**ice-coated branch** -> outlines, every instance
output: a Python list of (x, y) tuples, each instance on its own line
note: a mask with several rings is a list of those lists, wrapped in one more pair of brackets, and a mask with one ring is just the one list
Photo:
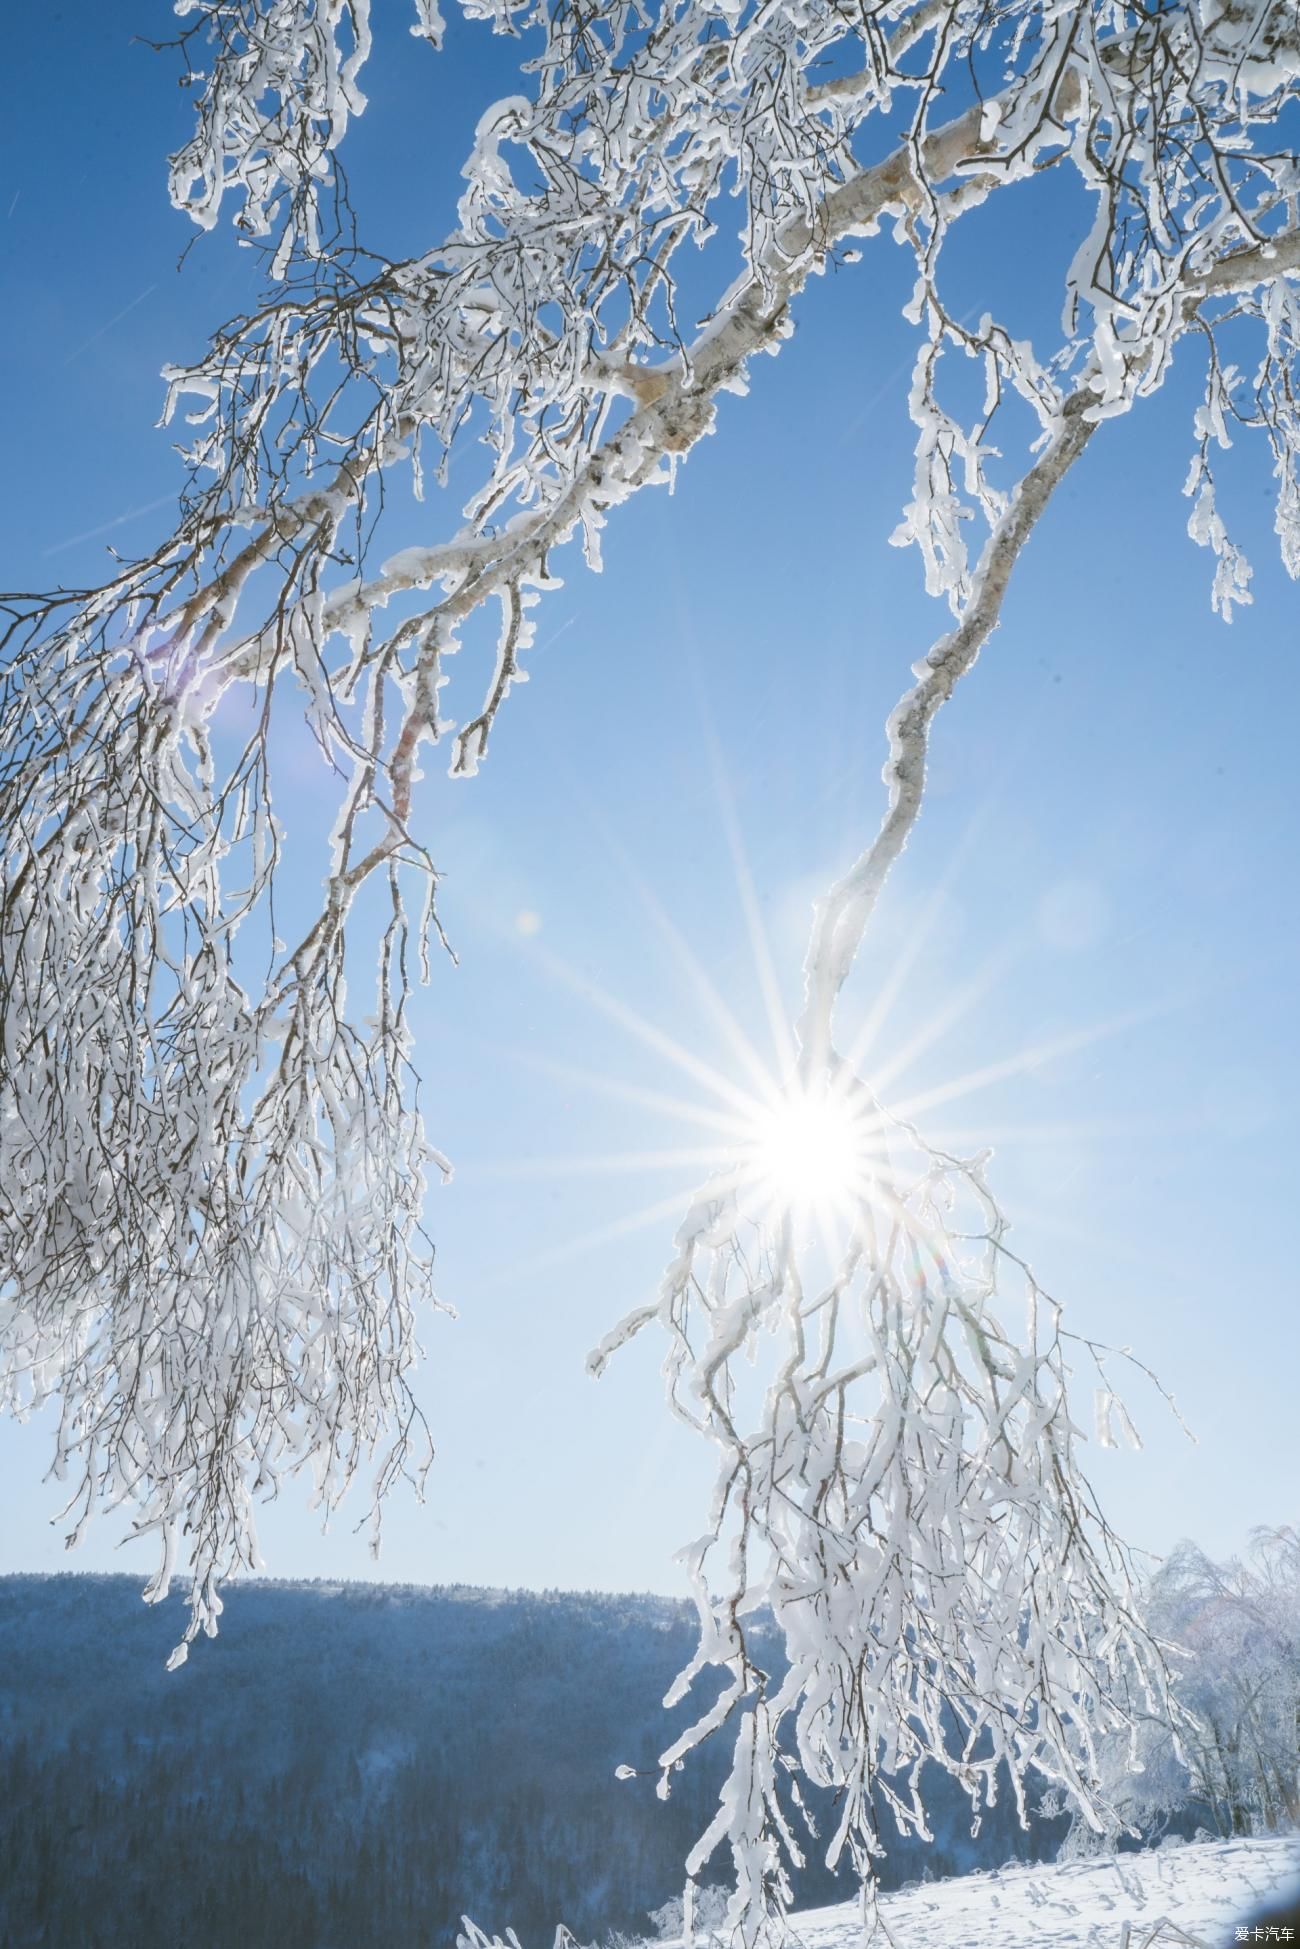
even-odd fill
[[(1163, 1650), (1142, 1619), (1127, 1555), (1105, 1521), (1079, 1465), (1069, 1398), (1068, 1340), (1058, 1308), (1005, 1239), (1008, 1223), (987, 1180), (987, 1157), (950, 1157), (888, 1111), (835, 1047), (835, 1007), (879, 894), (921, 811), (930, 726), (998, 623), (1014, 567), (1051, 498), (1098, 430), (1103, 374), (1090, 368), (1062, 401), (1039, 457), (1007, 498), (960, 600), (956, 625), (923, 657), (887, 725), (886, 812), (874, 841), (817, 906), (807, 957), (796, 1101), (836, 1103), (852, 1144), (833, 1244), (811, 1238), (787, 1196), (740, 1159), (701, 1190), (679, 1232), (657, 1306), (639, 1308), (610, 1333), (588, 1363), (597, 1376), (615, 1350), (656, 1321), (668, 1334), (667, 1385), (673, 1410), (719, 1451), (709, 1528), (685, 1551), (701, 1623), (698, 1648), (669, 1702), (710, 1665), (726, 1675), (718, 1700), (661, 1757), (663, 1792), (682, 1758), (729, 1724), (735, 1758), (715, 1816), (686, 1863), (693, 1878), (725, 1843), (736, 1883), (727, 1923), (745, 1947), (784, 1940), (793, 1869), (816, 1834), (797, 1783), (835, 1792), (836, 1824), (820, 1842), (832, 1867), (846, 1850), (870, 1884), (886, 1809), (899, 1830), (928, 1837), (921, 1770), (936, 1765), (966, 1788), (974, 1820), (1008, 1786), (1025, 1821), (1027, 1776), (1051, 1781), (1084, 1822), (1099, 1830), (1123, 1827), (1127, 1800), (1114, 1771), (1156, 1724), (1175, 1753), (1183, 1709), (1171, 1699)], [(768, 1610), (781, 1630), (788, 1669), (775, 1677), (756, 1653), (750, 1619)], [(1112, 1416), (1131, 1432), (1127, 1412), (1107, 1386), (1098, 1410), (1106, 1440)], [(1205, 293), (1187, 293), (1177, 328), (1191, 330)], [(1010, 1288), (1017, 1288), (1024, 1329), (1003, 1325)], [(768, 1375), (756, 1400), (747, 1364)]]
[(924, 790), (929, 735), (935, 716), (974, 661), (998, 622), (1013, 567), (1054, 491), (1096, 431), (1098, 422), (1090, 414), (1094, 394), (1086, 383), (1068, 396), (1044, 453), (1021, 482), (987, 542), (957, 627), (940, 639), (915, 668), (916, 682), (898, 702), (887, 723), (889, 754), (883, 773), (889, 803), (880, 830), (869, 848), (820, 901), (805, 964), (805, 1005), (798, 1027), (799, 1040), (811, 1070), (822, 1068), (833, 1045), (833, 1007), (853, 964), (876, 900), (920, 813)]
[[(207, 227), (229, 199), (267, 266), (262, 298), (166, 378), (190, 473), (174, 532), (99, 588), (12, 595), (0, 611), (0, 1401), (17, 1412), (57, 1399), (73, 1532), (98, 1504), (124, 1502), (162, 1539), (163, 1585), (175, 1554), (190, 1558), (195, 1625), (215, 1623), (219, 1576), (254, 1557), (253, 1501), (297, 1466), (312, 1471), (327, 1509), (364, 1465), (379, 1488), (425, 1453), (409, 1390), (419, 1302), (432, 1295), (421, 1215), (429, 1165), (407, 1026), (407, 1000), (435, 920), (436, 865), (421, 835), (420, 764), (441, 740), (456, 776), (478, 768), (511, 690), (527, 676), (536, 612), (573, 537), (594, 567), (610, 511), (642, 487), (668, 483), (761, 354), (781, 348), (808, 278), (891, 233), (914, 263), (916, 475), (900, 529), (956, 623), (895, 722), (894, 801), (874, 858), (826, 905), (809, 1006), (825, 1021), (880, 877), (905, 837), (926, 724), (996, 617), (1001, 562), (1036, 518), (1035, 494), (1073, 443), (1162, 383), (1176, 342), (1194, 335), (1206, 350), (1206, 395), (1194, 431), (1191, 532), (1217, 555), (1216, 599), (1225, 613), (1248, 595), (1247, 570), (1214, 498), (1213, 455), (1235, 424), (1259, 429), (1273, 456), (1282, 558), (1300, 572), (1295, 143), (1300, 28), (1289, 0), (1196, 0), (1155, 10), (1118, 0), (879, 0), (849, 12), (830, 0), (600, 0), (467, 0), (466, 15), (521, 39), (521, 87), (479, 117), (453, 230), (401, 261), (369, 253), (339, 228), (338, 150), (357, 115), (374, 21), (364, 0), (180, 0), (178, 41), (197, 103), (196, 131), (171, 168), (174, 200)], [(1076, 183), (1079, 221), (1051, 275), (1065, 316), (1055, 342), (1035, 348), (992, 315), (964, 323), (947, 284), (945, 242), (1003, 188), (1046, 172)], [(306, 718), (335, 804), (318, 908), (283, 942), (274, 911), (286, 840), (272, 803), (283, 730)], [(428, 538), (385, 556), (384, 499), (401, 478), (431, 496)], [(486, 607), (501, 618), (489, 668), (473, 670), (465, 628)], [(406, 24), (436, 48), (443, 26), (432, 0), (414, 0)], [(354, 1017), (359, 939), (376, 945), (372, 995)], [(976, 412), (951, 374), (971, 359), (986, 381)], [(449, 467), (479, 465), (449, 505)]]

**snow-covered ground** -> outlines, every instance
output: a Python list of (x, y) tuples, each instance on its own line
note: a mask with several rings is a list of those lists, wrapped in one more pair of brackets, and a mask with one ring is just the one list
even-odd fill
[[(1300, 1883), (1300, 1838), (1168, 1844), (1151, 1851), (1043, 1866), (1012, 1865), (993, 1872), (911, 1886), (879, 1898), (879, 1917), (898, 1949), (1141, 1949), (1176, 1949), (1190, 1937), (1206, 1949), (1232, 1949), (1235, 1928)], [(862, 1920), (856, 1904), (800, 1912), (793, 1919), (804, 1949), (860, 1949)]]

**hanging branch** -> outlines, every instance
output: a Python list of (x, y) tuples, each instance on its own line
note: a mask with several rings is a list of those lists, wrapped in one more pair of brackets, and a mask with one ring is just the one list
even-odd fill
[[(1195, 0), (1156, 11), (1112, 0), (876, 0), (850, 15), (829, 0), (680, 0), (662, 7), (472, 0), (468, 13), (526, 41), (525, 87), (480, 118), (453, 234), (401, 261), (365, 250), (343, 207), (335, 151), (359, 112), (371, 33), (367, 0), (182, 0), (179, 45), (198, 104), (196, 135), (173, 163), (173, 200), (209, 228), (232, 196), (241, 228), (268, 252), (262, 300), (218, 330), (201, 359), (168, 369), (168, 418), (185, 408), (188, 480), (174, 532), (99, 588), (11, 595), (0, 609), (0, 1403), (17, 1412), (58, 1401), (55, 1471), (70, 1478), (72, 1535), (98, 1505), (124, 1503), (161, 1539), (160, 1595), (178, 1551), (189, 1558), (193, 1628), (215, 1628), (220, 1577), (255, 1558), (253, 1503), (290, 1470), (310, 1469), (327, 1510), (364, 1464), (380, 1493), (397, 1473), (421, 1474), (428, 1446), (409, 1391), (419, 1305), (433, 1296), (421, 1216), (430, 1165), (407, 1029), (408, 992), (436, 926), (436, 865), (421, 836), (417, 790), (424, 747), (447, 737), (453, 773), (472, 775), (527, 658), (558, 550), (578, 536), (593, 567), (608, 511), (643, 486), (668, 483), (761, 353), (781, 348), (805, 283), (889, 226), (915, 263), (917, 477), (899, 537), (922, 549), (928, 588), (955, 610), (953, 645), (914, 698), (921, 734), (998, 575), (966, 548), (972, 514), (995, 538), (1031, 507), (1000, 483), (1020, 404), (1045, 455), (1161, 385), (1192, 305), (1208, 373), (1195, 431), (1191, 533), (1217, 555), (1215, 600), (1226, 615), (1248, 595), (1248, 570), (1214, 503), (1213, 454), (1234, 423), (1258, 427), (1272, 450), (1283, 560), (1300, 572), (1296, 152), (1284, 129), (1296, 101), (1300, 30), (1290, 0)], [(1049, 170), (1074, 176), (1093, 211), (1061, 280), (1061, 342), (1042, 354), (990, 316), (968, 329), (945, 300), (944, 242), (995, 193)], [(278, 941), (273, 906), (285, 839), (271, 804), (279, 732), (306, 717), (338, 797), (321, 902), (296, 943)], [(405, 469), (418, 493), (463, 453), (486, 456), (461, 508), (421, 546), (372, 562), (387, 490)], [(815, 1007), (827, 1019), (884, 853), (825, 907)], [(491, 602), (503, 616), (491, 673), (475, 674), (459, 731), (441, 702), (467, 622)], [(696, 327), (684, 315), (679, 282), (687, 244), (717, 268), (717, 302)], [(358, 932), (377, 941), (374, 1002), (363, 1026), (348, 1011)], [(987, 398), (973, 422), (946, 383), (950, 352), (982, 362)], [(899, 845), (913, 733), (899, 717)], [(439, 43), (437, 6), (417, 0), (412, 31)], [(742, 267), (717, 223), (738, 208)], [(1251, 375), (1235, 347), (1263, 346)], [(1066, 413), (1087, 371), (1087, 406)]]
[[(705, 1667), (726, 1674), (718, 1701), (661, 1755), (661, 1794), (688, 1753), (731, 1723), (735, 1757), (714, 1818), (687, 1859), (692, 1879), (725, 1842), (735, 1881), (726, 1927), (745, 1946), (786, 1940), (791, 1877), (816, 1831), (797, 1782), (835, 1792), (836, 1824), (823, 1850), (831, 1868), (847, 1849), (870, 1897), (884, 1806), (901, 1833), (930, 1838), (921, 1773), (928, 1763), (955, 1777), (970, 1797), (974, 1828), (1006, 1782), (1027, 1825), (1026, 1779), (1037, 1774), (1097, 1832), (1125, 1829), (1123, 1770), (1156, 1723), (1177, 1748), (1185, 1711), (1172, 1697), (1162, 1648), (1144, 1623), (1127, 1552), (1107, 1524), (1080, 1466), (1068, 1395), (1070, 1339), (1058, 1308), (1005, 1239), (1009, 1224), (986, 1178), (987, 1155), (958, 1160), (888, 1111), (835, 1047), (834, 1010), (880, 892), (922, 809), (930, 727), (998, 624), (1013, 569), (1051, 497), (1097, 432), (1102, 377), (1094, 365), (1061, 402), (1041, 455), (1006, 501), (959, 599), (957, 623), (914, 668), (915, 681), (888, 718), (887, 811), (874, 841), (818, 904), (806, 959), (795, 1102), (836, 1107), (851, 1151), (834, 1265), (800, 1227), (790, 1198), (743, 1154), (695, 1198), (656, 1304), (627, 1315), (588, 1360), (597, 1378), (614, 1352), (653, 1322), (667, 1332), (666, 1386), (673, 1411), (718, 1450), (709, 1528), (684, 1552), (701, 1624), (697, 1652), (668, 1695), (675, 1704)], [(780, 1631), (788, 1669), (776, 1682), (756, 1653), (749, 1620), (771, 1613)], [(1099, 1432), (1109, 1442), (1112, 1416), (1132, 1435), (1124, 1405), (1108, 1389), (1098, 1398)], [(1196, 323), (1204, 291), (1187, 293), (1176, 317), (1180, 333)], [(756, 1412), (747, 1406), (747, 1366), (770, 1375)], [(1002, 1324), (1013, 1296), (1025, 1313), (1023, 1333)], [(1240, 260), (1215, 274), (1221, 290), (1246, 273)]]

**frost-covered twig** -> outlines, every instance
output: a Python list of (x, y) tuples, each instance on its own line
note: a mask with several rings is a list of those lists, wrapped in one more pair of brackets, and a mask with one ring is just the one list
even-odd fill
[[(814, 1284), (817, 1255), (781, 1198), (737, 1168), (703, 1188), (687, 1216), (656, 1308), (640, 1308), (611, 1333), (589, 1363), (597, 1375), (613, 1351), (657, 1319), (670, 1337), (666, 1372), (673, 1409), (719, 1450), (710, 1528), (686, 1552), (702, 1627), (697, 1652), (669, 1699), (709, 1665), (727, 1675), (719, 1701), (662, 1755), (663, 1789), (684, 1755), (730, 1721), (736, 1756), (717, 1813), (687, 1862), (693, 1876), (725, 1842), (735, 1874), (732, 1938), (748, 1945), (785, 1938), (790, 1869), (804, 1860), (796, 1775), (835, 1792), (838, 1817), (825, 1854), (832, 1866), (847, 1847), (866, 1882), (883, 1847), (878, 1825), (882, 1803), (902, 1831), (929, 1835), (918, 1773), (928, 1763), (950, 1772), (968, 1791), (976, 1827), (1004, 1769), (1024, 1820), (1028, 1773), (1059, 1783), (1082, 1818), (1099, 1831), (1123, 1825), (1104, 1774), (1111, 1753), (1157, 1722), (1176, 1745), (1180, 1709), (1171, 1699), (1162, 1649), (1142, 1619), (1127, 1553), (1107, 1524), (1079, 1467), (1068, 1396), (1067, 1332), (1028, 1264), (1005, 1245), (1007, 1222), (986, 1179), (986, 1161), (942, 1154), (880, 1105), (836, 1049), (834, 1011), (880, 891), (921, 812), (930, 726), (998, 622), (1013, 568), (1052, 496), (1096, 432), (1101, 375), (1089, 370), (1062, 403), (1041, 455), (1006, 502), (962, 600), (956, 625), (920, 662), (888, 725), (887, 810), (876, 839), (818, 905), (806, 962), (797, 1092), (833, 1094), (855, 1110), (855, 1149), (838, 1262)], [(783, 1635), (789, 1671), (779, 1683), (761, 1665), (747, 1620), (769, 1607)], [(757, 1411), (747, 1407), (742, 1362), (760, 1359), (769, 1378)], [(1001, 1324), (1008, 1281), (1019, 1284), (1024, 1334)], [(1132, 1431), (1124, 1405), (1108, 1390), (1100, 1414), (1106, 1439), (1112, 1414)], [(1178, 325), (1190, 330), (1200, 299), (1189, 296)]]
[[(1096, 1734), (1126, 1720), (1128, 1691), (1163, 1699), (1163, 1669), (1128, 1600), (1128, 1565), (1076, 1465), (1059, 1310), (1002, 1246), (1006, 1225), (978, 1160), (940, 1154), (878, 1104), (834, 1048), (833, 1009), (876, 897), (920, 810), (929, 725), (995, 625), (1012, 568), (1051, 495), (1095, 432), (1090, 377), (1063, 404), (1054, 433), (990, 536), (957, 627), (916, 666), (917, 681), (889, 720), (888, 811), (876, 841), (819, 906), (806, 965), (806, 1003), (799, 1027), (801, 1088), (830, 1087), (856, 1106), (858, 1156), (839, 1262), (813, 1286), (809, 1246), (779, 1202), (766, 1208), (742, 1175), (704, 1189), (682, 1227), (657, 1309), (628, 1318), (592, 1360), (597, 1373), (615, 1347), (657, 1317), (669, 1335), (668, 1380), (673, 1407), (720, 1450), (710, 1529), (687, 1553), (701, 1621), (700, 1647), (676, 1694), (707, 1664), (728, 1674), (720, 1701), (663, 1755), (664, 1772), (729, 1719), (735, 1724), (736, 1759), (716, 1817), (687, 1863), (692, 1875), (726, 1841), (737, 1881), (729, 1923), (746, 1945), (783, 1937), (789, 1867), (804, 1858), (788, 1778), (792, 1771), (837, 1793), (838, 1820), (825, 1852), (832, 1865), (846, 1847), (869, 1879), (882, 1800), (904, 1832), (929, 1833), (917, 1773), (926, 1760), (951, 1772), (969, 1792), (976, 1821), (1005, 1764), (1020, 1805), (1030, 1767), (1060, 1781), (1095, 1823)], [(784, 1636), (789, 1674), (774, 1685), (753, 1652), (746, 1619), (769, 1606)], [(762, 1406), (746, 1426), (738, 1363), (771, 1341)], [(1019, 1270), (1028, 1321), (1024, 1340), (1000, 1324), (1006, 1274)]]
[[(327, 1508), (371, 1455), (379, 1486), (419, 1459), (408, 1379), (430, 1266), (419, 1226), (428, 1163), (405, 1024), (408, 986), (434, 920), (435, 864), (420, 839), (416, 790), (424, 748), (453, 730), (441, 699), (466, 622), (488, 603), (502, 612), (496, 654), (449, 749), (454, 772), (473, 773), (510, 689), (526, 675), (535, 604), (556, 584), (556, 551), (579, 535), (594, 566), (609, 510), (643, 486), (668, 482), (760, 353), (780, 348), (806, 280), (889, 226), (915, 262), (917, 476), (900, 537), (921, 547), (929, 588), (956, 612), (951, 646), (914, 693), (921, 724), (980, 632), (972, 620), (998, 579), (967, 539), (973, 514), (998, 545), (1032, 505), (1007, 493), (991, 436), (1019, 400), (1046, 456), (1159, 385), (1191, 314), (1211, 354), (1192, 481), (1192, 533), (1217, 553), (1219, 607), (1245, 599), (1246, 569), (1213, 499), (1212, 452), (1233, 422), (1258, 424), (1273, 450), (1283, 560), (1300, 570), (1294, 144), (1300, 28), (1289, 0), (1195, 0), (1155, 11), (1117, 0), (879, 0), (848, 13), (830, 0), (677, 0), (661, 6), (466, 0), (469, 15), (532, 39), (524, 87), (480, 118), (453, 234), (400, 262), (367, 253), (339, 223), (338, 145), (359, 112), (372, 23), (367, 0), (182, 0), (180, 44), (198, 101), (197, 132), (172, 167), (175, 200), (208, 226), (233, 194), (242, 227), (268, 251), (264, 299), (169, 377), (168, 414), (187, 406), (189, 483), (174, 533), (101, 587), (7, 598), (0, 677), (0, 1011), (0, 1355), (6, 1406), (61, 1401), (56, 1467), (72, 1476), (75, 1528), (99, 1501), (125, 1500), (164, 1535), (162, 1589), (175, 1547), (190, 1550), (196, 1623), (215, 1623), (218, 1577), (254, 1554), (252, 1501), (290, 1467), (311, 1467)], [(992, 317), (963, 325), (946, 299), (944, 241), (993, 195), (1046, 169), (1076, 177), (1091, 211), (1059, 280), (1066, 314), (1059, 343), (1037, 350)], [(278, 943), (272, 910), (282, 839), (269, 802), (278, 725), (304, 711), (338, 795), (321, 908), (296, 943)], [(373, 567), (370, 540), (396, 469), (440, 479), (466, 446), (487, 458), (461, 509), (423, 544)], [(375, 1014), (359, 1028), (347, 1008), (348, 933), (369, 888), (382, 895)], [(825, 998), (831, 999), (869, 901), (872, 867), (826, 907)], [(709, 315), (690, 325), (679, 293), (687, 245), (719, 267)], [(947, 388), (951, 353), (981, 362), (986, 397), (974, 417)], [(908, 801), (911, 727), (900, 717), (895, 838)], [(1250, 378), (1229, 353), (1253, 331), (1265, 348)], [(437, 6), (415, 0), (412, 30), (438, 44)], [(741, 270), (719, 218), (739, 208)], [(1064, 411), (1081, 371), (1091, 372), (1086, 409)]]

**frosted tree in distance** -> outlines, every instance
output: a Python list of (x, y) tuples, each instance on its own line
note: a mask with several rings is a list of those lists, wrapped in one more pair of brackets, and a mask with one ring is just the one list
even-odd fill
[[(265, 297), (166, 379), (191, 470), (173, 534), (100, 588), (8, 598), (1, 682), (0, 1336), (5, 1404), (17, 1412), (56, 1397), (74, 1528), (103, 1502), (127, 1502), (161, 1539), (160, 1593), (180, 1548), (192, 1574), (192, 1632), (215, 1627), (220, 1577), (253, 1557), (253, 1503), (284, 1471), (309, 1465), (329, 1507), (364, 1463), (386, 1484), (423, 1466), (427, 1443), (410, 1391), (417, 1303), (431, 1295), (421, 1215), (429, 1166), (406, 1020), (409, 986), (436, 930), (436, 865), (421, 839), (417, 789), (426, 746), (446, 740), (453, 774), (472, 775), (526, 658), (559, 549), (577, 537), (593, 567), (611, 508), (673, 475), (762, 354), (781, 350), (808, 278), (892, 241), (913, 260), (915, 478), (898, 531), (951, 615), (890, 720), (880, 833), (817, 910), (783, 1127), (833, 1133), (843, 1237), (828, 1272), (810, 1260), (769, 1131), (692, 1205), (659, 1301), (616, 1329), (593, 1363), (655, 1319), (666, 1329), (673, 1404), (720, 1452), (716, 1504), (693, 1558), (703, 1627), (698, 1662), (726, 1669), (723, 1697), (684, 1743), (734, 1722), (736, 1767), (692, 1870), (725, 1839), (738, 1877), (730, 1921), (748, 1943), (782, 1926), (798, 1773), (838, 1789), (838, 1849), (869, 1866), (880, 1777), (903, 1825), (925, 1828), (913, 1767), (927, 1754), (982, 1798), (1005, 1759), (1018, 1788), (1031, 1764), (1092, 1806), (1095, 1736), (1162, 1687), (1159, 1660), (1128, 1601), (1126, 1565), (1078, 1470), (1059, 1313), (1011, 1251), (981, 1161), (942, 1156), (887, 1112), (836, 1044), (835, 1007), (879, 892), (921, 809), (929, 727), (994, 630), (1021, 549), (1085, 447), (1162, 384), (1184, 339), (1206, 371), (1192, 435), (1190, 534), (1213, 552), (1216, 609), (1249, 600), (1249, 569), (1215, 506), (1214, 455), (1237, 427), (1258, 428), (1271, 448), (1282, 559), (1300, 573), (1300, 99), (1300, 23), (1293, 0), (864, 0), (467, 0), (466, 13), (521, 43), (521, 90), (482, 114), (452, 235), (402, 262), (341, 247), (333, 153), (363, 105), (369, 0), (177, 0), (198, 128), (171, 168), (173, 201), (210, 227), (226, 205), (267, 254)], [(989, 198), (1045, 177), (1075, 183), (1082, 220), (1062, 263), (1060, 333), (1039, 346), (947, 302), (946, 241)], [(320, 912), (294, 940), (278, 939), (272, 908), (283, 837), (270, 803), (277, 728), (305, 714), (339, 798)], [(461, 452), (482, 462), (458, 515), (424, 544), (376, 561), (373, 531), (396, 471), (439, 484)], [(495, 655), (456, 726), (441, 702), (466, 625), (485, 607), (498, 615)], [(746, 1618), (768, 1603), (785, 1631), (790, 1673), (774, 1688), (751, 1654)], [(346, 1010), (349, 931), (374, 930), (377, 993), (363, 1020)], [(718, 283), (702, 320), (679, 301), (685, 264)], [(443, 27), (434, 0), (412, 0), (412, 32), (437, 46)], [(246, 701), (237, 738), (220, 710), (232, 691)]]
[(1142, 1771), (1134, 1777), (1126, 1771), (1127, 1754), (1112, 1744), (1103, 1763), (1110, 1798), (1131, 1823), (1151, 1829), (1192, 1800), (1228, 1835), (1288, 1831), (1300, 1823), (1300, 1534), (1293, 1528), (1255, 1529), (1246, 1559), (1214, 1564), (1194, 1543), (1184, 1540), (1154, 1572), (1142, 1594), (1143, 1615), (1150, 1629), (1171, 1647), (1177, 1694), (1187, 1711), (1176, 1742), (1166, 1721), (1156, 1717), (1140, 1724), (1138, 1751)]

